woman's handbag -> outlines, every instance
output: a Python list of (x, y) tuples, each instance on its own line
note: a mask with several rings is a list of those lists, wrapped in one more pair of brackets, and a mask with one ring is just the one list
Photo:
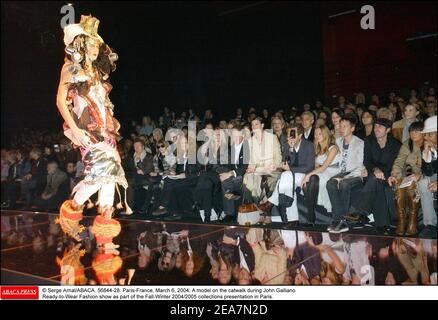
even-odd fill
[(238, 208), (238, 215), (237, 222), (241, 225), (249, 226), (252, 225), (257, 224), (260, 222), (261, 216), (259, 215), (263, 212), (257, 207), (257, 205), (253, 203), (249, 204), (244, 204), (244, 196), (242, 196), (242, 203)]
[(243, 225), (247, 226), (256, 224), (260, 222), (260, 214), (261, 212), (255, 204), (244, 204), (239, 206), (238, 211), (238, 218), (237, 220), (240, 225)]

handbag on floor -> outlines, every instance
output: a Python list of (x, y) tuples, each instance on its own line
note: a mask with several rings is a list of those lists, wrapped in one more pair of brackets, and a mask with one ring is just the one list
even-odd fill
[(261, 212), (255, 204), (244, 204), (239, 206), (238, 213), (238, 217), (237, 222), (241, 225), (249, 226), (250, 225), (258, 224), (260, 221), (261, 216), (260, 215)]
[(237, 222), (241, 225), (249, 226), (252, 225), (257, 224), (260, 222), (261, 218), (260, 214), (263, 212), (253, 203), (247, 204), (244, 203), (245, 196), (244, 198), (245, 193), (244, 195), (243, 193), (242, 199), (242, 203), (238, 208), (238, 213)]

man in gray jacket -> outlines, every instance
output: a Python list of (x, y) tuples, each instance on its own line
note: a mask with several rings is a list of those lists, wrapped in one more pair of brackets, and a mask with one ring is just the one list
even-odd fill
[(327, 230), (333, 233), (339, 233), (348, 231), (349, 227), (343, 216), (349, 212), (351, 194), (352, 190), (362, 184), (362, 171), (364, 167), (363, 163), (364, 157), (364, 141), (353, 135), (357, 124), (357, 118), (353, 115), (347, 114), (341, 119), (340, 128), (341, 137), (336, 140), (337, 145), (341, 153), (341, 158), (340, 167), (341, 173), (331, 178), (327, 183), (327, 188), (332, 206), (333, 223)]
[(67, 199), (69, 195), (69, 182), (67, 174), (63, 171), (58, 168), (58, 163), (54, 161), (48, 163), (47, 168), (48, 175), (47, 176), (47, 182), (44, 190), (40, 198), (37, 199), (37, 207), (42, 210), (53, 209), (58, 208), (60, 204), (63, 200)]

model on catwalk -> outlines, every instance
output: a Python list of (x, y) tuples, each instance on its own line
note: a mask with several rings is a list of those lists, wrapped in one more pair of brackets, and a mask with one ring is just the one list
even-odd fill
[[(57, 106), (64, 120), (64, 133), (80, 151), (85, 167), (86, 176), (72, 191), (73, 198), (64, 202), (60, 209), (60, 215), (58, 220), (64, 232), (78, 241), (82, 240), (80, 234), (84, 229), (80, 224), (84, 204), (88, 201), (92, 205), (89, 199), (93, 194), (98, 193), (98, 199), (96, 203), (99, 215), (95, 219), (91, 229), (96, 239), (98, 245), (107, 249), (115, 249), (112, 239), (120, 233), (120, 223), (113, 218), (115, 193), (117, 189), (119, 202), (115, 207), (122, 208), (119, 186), (123, 187), (125, 194), (128, 186), (116, 146), (117, 141), (120, 137), (118, 132), (120, 125), (113, 115), (113, 105), (108, 97), (112, 87), (108, 80), (109, 74), (116, 69), (115, 63), (117, 56), (97, 33), (99, 20), (91, 16), (81, 16), (80, 23), (67, 25), (64, 29), (64, 42), (66, 46), (65, 62), (62, 68), (57, 96)], [(125, 196), (125, 209), (127, 214), (132, 213), (126, 202)]]

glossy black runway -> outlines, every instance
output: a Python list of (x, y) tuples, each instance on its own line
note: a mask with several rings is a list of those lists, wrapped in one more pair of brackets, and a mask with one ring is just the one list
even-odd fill
[[(97, 248), (90, 231), (84, 232), (82, 242), (78, 243), (66, 237), (55, 222), (56, 214), (13, 211), (1, 211), (1, 285), (29, 284), (52, 285), (67, 284), (84, 285), (105, 284), (144, 285), (293, 285), (310, 284), (319, 285), (330, 284), (341, 285), (430, 284), (436, 282), (437, 262), (437, 240), (385, 237), (354, 234), (333, 235), (323, 232), (288, 231), (255, 227), (235, 227), (217, 224), (208, 225), (169, 221), (148, 221), (119, 218), (123, 230), (113, 242), (121, 246), (116, 250), (104, 252)], [(84, 217), (83, 224), (89, 227), (92, 223), (93, 217)]]

